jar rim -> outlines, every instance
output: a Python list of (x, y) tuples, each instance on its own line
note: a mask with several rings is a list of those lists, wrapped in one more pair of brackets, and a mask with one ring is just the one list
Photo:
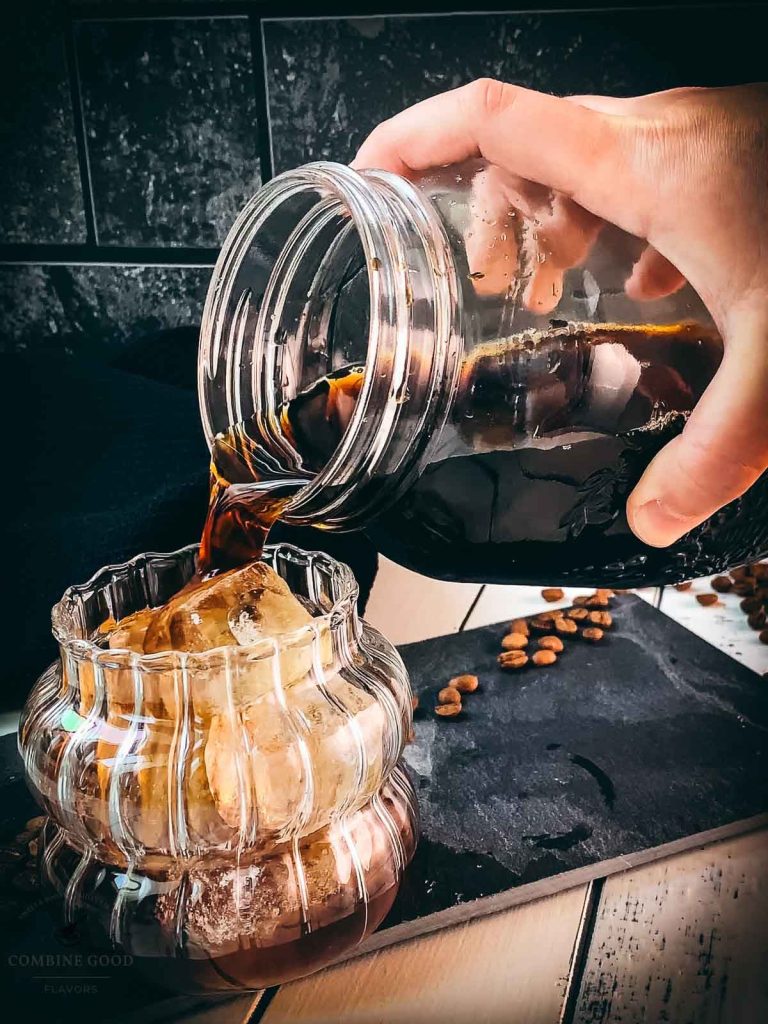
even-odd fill
[[(358, 171), (344, 164), (322, 161), (285, 171), (263, 186), (242, 210), (225, 241), (211, 279), (202, 319), (198, 365), (198, 394), (204, 431), (209, 448), (220, 431), (213, 422), (217, 402), (221, 426), (226, 397), (226, 430), (243, 420), (242, 384), (244, 325), (252, 298), (248, 286), (236, 286), (237, 277), (260, 230), (281, 207), (303, 191), (318, 192), (318, 207), (334, 201), (348, 216), (358, 236), (368, 273), (370, 312), (363, 384), (345, 431), (324, 466), (309, 477), (287, 504), (280, 518), (294, 525), (322, 521), (326, 529), (349, 529), (361, 524), (374, 500), (377, 513), (392, 500), (422, 463), (429, 440), (437, 435), (448, 410), (447, 398), (457, 377), (462, 343), (458, 327), (459, 307), (455, 265), (442, 221), (412, 182), (383, 170)], [(262, 292), (248, 358), (259, 368), (270, 364), (273, 331), (281, 318), (270, 311), (280, 288), (276, 274), (285, 272), (280, 259), (314, 230), (315, 221), (307, 214), (288, 238)], [(255, 407), (254, 418), (266, 446), (284, 447), (284, 439), (272, 437), (279, 418), (269, 372), (259, 376), (265, 390), (253, 392), (245, 400)], [(424, 428), (395, 467), (384, 468), (389, 444), (407, 401), (420, 408)], [(408, 278), (408, 245), (417, 247), (423, 267), (421, 286), (428, 297), (429, 323), (412, 332), (413, 291)], [(414, 346), (427, 344), (430, 352), (421, 354), (427, 368), (420, 395), (413, 393), (410, 381)], [(386, 474), (387, 487), (361, 497), (354, 477), (368, 481)]]
[(329, 610), (312, 617), (312, 621), (294, 630), (263, 637), (251, 644), (227, 644), (206, 650), (193, 652), (174, 649), (145, 654), (128, 648), (105, 648), (86, 636), (77, 634), (76, 617), (85, 597), (98, 591), (107, 591), (111, 585), (140, 575), (155, 561), (193, 563), (200, 545), (191, 544), (171, 552), (143, 552), (123, 562), (106, 565), (98, 570), (85, 582), (69, 586), (51, 610), (52, 634), (62, 650), (80, 660), (87, 660), (109, 667), (110, 659), (123, 659), (117, 667), (125, 668), (124, 659), (129, 658), (131, 668), (142, 670), (167, 670), (169, 661), (185, 664), (190, 661), (201, 668), (207, 661), (232, 656), (254, 660), (273, 657), (283, 649), (311, 641), (349, 621), (355, 633), (360, 629), (356, 605), (359, 588), (351, 568), (321, 551), (303, 549), (288, 543), (266, 544), (261, 560), (275, 568), (279, 559), (304, 567), (309, 575), (325, 570), (339, 589)]

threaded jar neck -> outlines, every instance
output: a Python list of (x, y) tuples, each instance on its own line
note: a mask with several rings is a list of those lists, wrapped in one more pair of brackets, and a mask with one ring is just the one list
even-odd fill
[(359, 526), (393, 502), (420, 468), (447, 414), (462, 357), (459, 324), (461, 301), (453, 255), (441, 218), (424, 194), (406, 179), (380, 171), (357, 172), (340, 164), (316, 163), (283, 173), (259, 191), (242, 212), (226, 240), (212, 277), (203, 317), (199, 362), (199, 390), (202, 420), (209, 446), (215, 435), (250, 419), (259, 444), (283, 466), (295, 468), (302, 460), (285, 431), (280, 413), (287, 403), (312, 382), (350, 362), (364, 367), (363, 381), (353, 411), (337, 446), (294, 497), (282, 517), (288, 522), (321, 524), (327, 528), (347, 529)]

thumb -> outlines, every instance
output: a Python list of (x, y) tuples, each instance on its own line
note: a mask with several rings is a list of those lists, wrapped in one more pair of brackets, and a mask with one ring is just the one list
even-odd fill
[(691, 415), (682, 434), (665, 446), (652, 461), (629, 498), (626, 516), (633, 531), (643, 542), (655, 547), (667, 547), (729, 502), (743, 494), (768, 467), (768, 317), (763, 310), (733, 311), (727, 323), (725, 353), (720, 368)]

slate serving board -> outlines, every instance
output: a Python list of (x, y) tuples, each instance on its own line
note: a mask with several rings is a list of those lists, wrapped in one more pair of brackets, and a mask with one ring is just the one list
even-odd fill
[[(394, 908), (378, 933), (364, 947), (370, 949), (518, 903), (718, 838), (754, 828), (768, 820), (768, 682), (632, 594), (615, 600), (614, 627), (600, 644), (571, 641), (555, 666), (503, 673), (496, 662), (505, 623), (403, 646), (401, 651), (420, 702), (415, 721), (415, 742), (406, 748), (405, 758), (417, 790), (422, 820), (422, 839)], [(464, 672), (478, 674), (481, 689), (465, 698), (462, 717), (438, 720), (432, 713), (437, 691), (451, 676)]]
[[(415, 717), (415, 741), (406, 748), (405, 759), (418, 794), (422, 821), (421, 841), (392, 911), (380, 930), (352, 955), (488, 913), (768, 822), (768, 687), (767, 682), (636, 597), (621, 596), (612, 608), (615, 626), (600, 645), (571, 641), (555, 667), (503, 673), (496, 664), (503, 623), (401, 647), (420, 705)], [(141, 1019), (168, 1020), (195, 1005), (195, 1000), (173, 999), (120, 965), (106, 970), (94, 996), (67, 1000), (49, 995), (18, 970), (10, 970), (12, 988), (23, 990), (31, 1021), (111, 1021)], [(57, 927), (55, 908), (38, 893), (26, 897), (2, 877), (0, 888), (0, 966), (9, 968), (12, 954), (82, 952), (90, 940)], [(0, 867), (6, 844), (37, 811), (24, 784), (14, 736), (0, 739)], [(481, 680), (480, 690), (465, 698), (465, 711), (459, 719), (436, 719), (432, 713), (437, 690), (453, 675), (473, 671)]]

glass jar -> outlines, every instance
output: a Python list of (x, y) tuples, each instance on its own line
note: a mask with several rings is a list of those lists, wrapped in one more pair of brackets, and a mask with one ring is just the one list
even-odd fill
[(112, 940), (146, 968), (186, 990), (269, 986), (323, 966), (366, 937), (386, 915), (417, 840), (415, 796), (398, 762), (413, 719), (407, 674), (396, 650), (356, 614), (357, 586), (349, 569), (329, 557), (284, 544), (267, 547), (263, 556), (314, 617), (302, 628), (246, 644), (197, 653), (175, 651), (147, 654), (107, 645), (105, 626), (168, 601), (195, 572), (196, 546), (169, 554), (149, 554), (103, 570), (86, 584), (70, 588), (53, 611), (53, 627), (62, 657), (40, 679), (28, 698), (20, 726), (19, 745), (31, 790), (51, 819), (43, 859), (44, 871), (62, 893), (68, 916), (89, 908)]
[(283, 520), (337, 530), (365, 528), (383, 553), (417, 571), (445, 579), (631, 586), (679, 581), (754, 559), (768, 552), (768, 476), (667, 550), (647, 547), (630, 532), (625, 515), (626, 498), (656, 452), (679, 431), (719, 365), (723, 345), (699, 297), (687, 285), (670, 296), (640, 301), (627, 281), (646, 243), (600, 221), (567, 199), (478, 160), (405, 179), (392, 174), (320, 162), (281, 174), (263, 187), (244, 209), (226, 240), (212, 279), (204, 313), (199, 360), (199, 389), (203, 424), (209, 442), (241, 424), (259, 450), (259, 477), (293, 479), (293, 495), (280, 513)]

